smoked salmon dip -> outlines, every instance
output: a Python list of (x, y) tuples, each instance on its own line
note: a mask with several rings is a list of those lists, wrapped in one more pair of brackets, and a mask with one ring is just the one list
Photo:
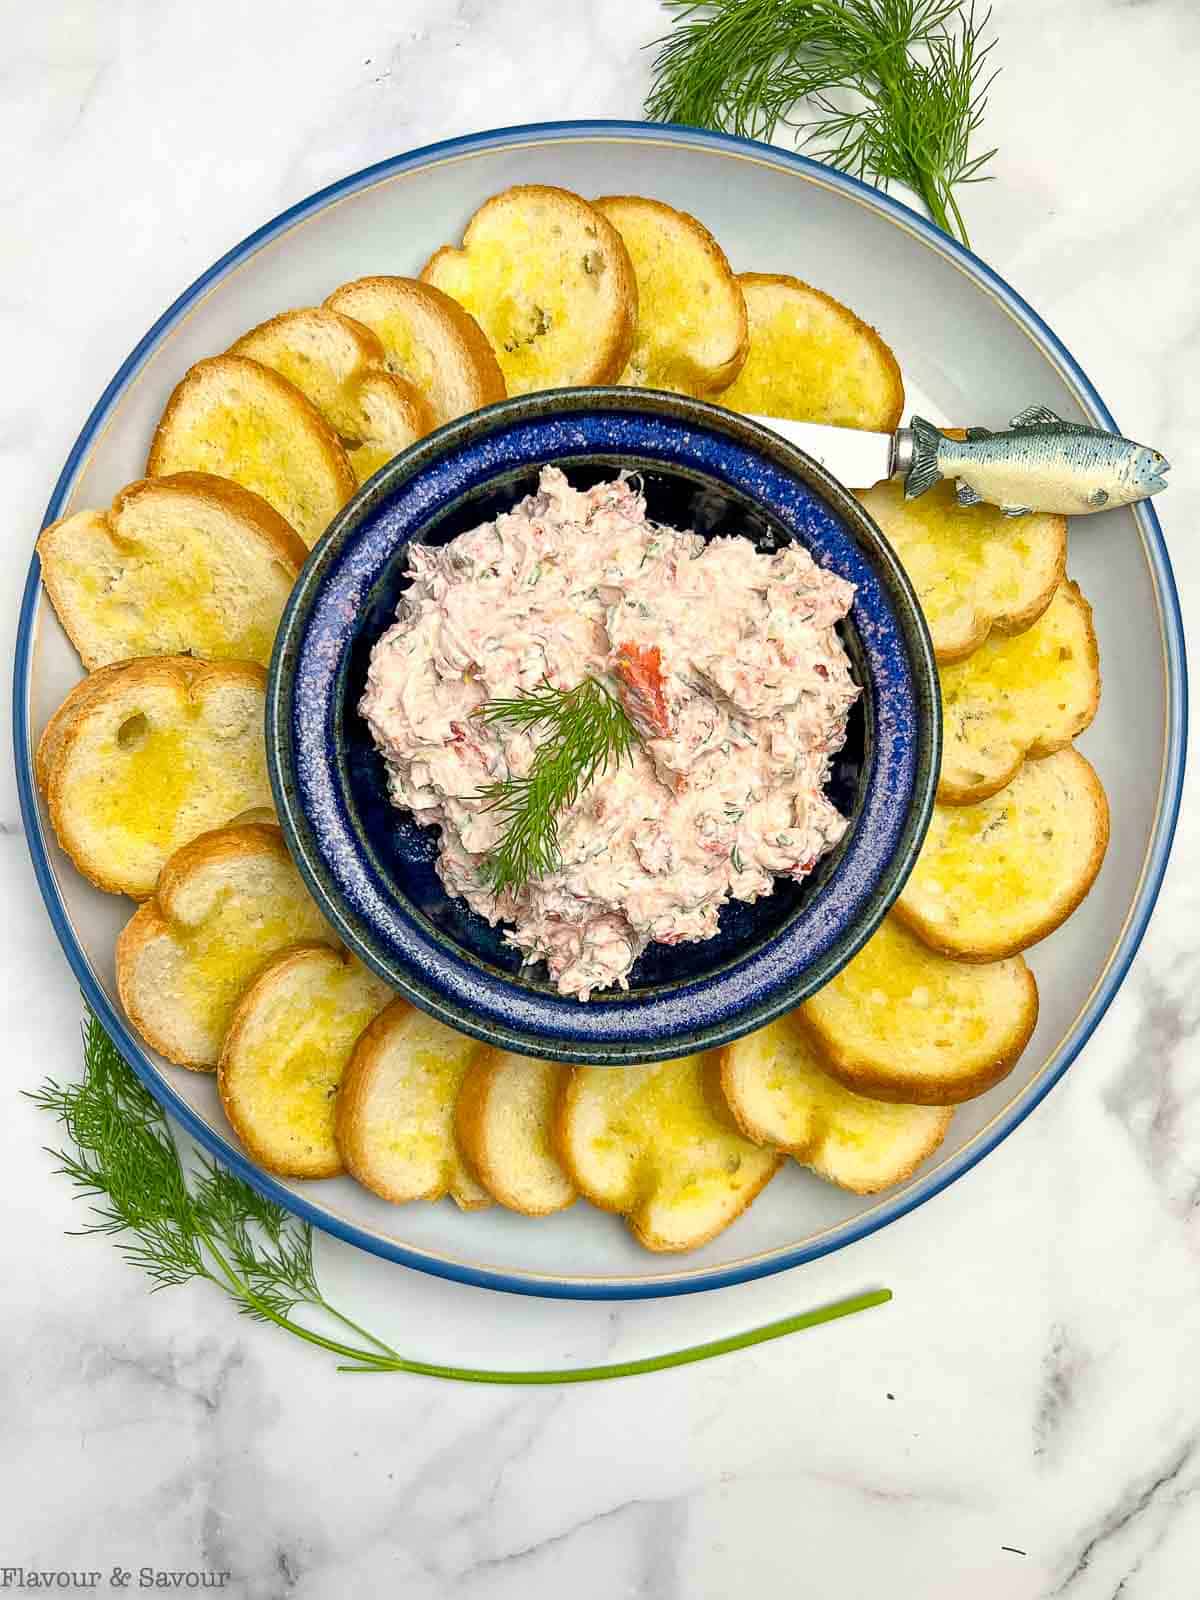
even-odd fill
[[(627, 983), (629, 971), (648, 943), (709, 940), (724, 902), (770, 895), (777, 877), (804, 878), (848, 827), (825, 793), (832, 759), (844, 742), (849, 711), (859, 692), (835, 626), (849, 611), (855, 589), (794, 544), (768, 554), (743, 537), (704, 538), (649, 521), (637, 477), (624, 475), (581, 492), (549, 465), (540, 472), (538, 490), (509, 511), (440, 547), (410, 546), (410, 579), (394, 623), (374, 646), (360, 710), (387, 765), (390, 797), (420, 823), (441, 828), (437, 869), (446, 889), (492, 923), (502, 922), (528, 962), (544, 961), (559, 992), (580, 998)], [(560, 859), (553, 872), (495, 894), (484, 871), (505, 824), (481, 793), (487, 786), (528, 772), (539, 735), (472, 715), (488, 701), (577, 686), (588, 676), (617, 694), (640, 736), (631, 754), (596, 778), (558, 818)]]

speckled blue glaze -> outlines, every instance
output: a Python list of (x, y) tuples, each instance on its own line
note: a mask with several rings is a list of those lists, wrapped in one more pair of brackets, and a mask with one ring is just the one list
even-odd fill
[[(941, 750), (937, 679), (927, 631), (907, 579), (886, 541), (859, 505), (816, 464), (770, 432), (717, 407), (672, 396), (625, 389), (570, 389), (509, 400), (443, 428), (386, 466), (341, 513), (304, 568), (279, 631), (268, 699), (268, 752), (279, 815), (299, 866), (330, 920), (357, 953), (400, 991), (451, 1025), (515, 1051), (608, 1066), (675, 1056), (735, 1038), (795, 1005), (832, 976), (866, 940), (903, 886), (928, 824)], [(679, 947), (650, 946), (632, 972), (630, 991), (581, 1002), (556, 994), (541, 967), (524, 968), (496, 929), (444, 894), (434, 868), (438, 836), (388, 804), (382, 763), (357, 712), (371, 646), (394, 616), (411, 541), (441, 543), (489, 518), (533, 488), (540, 465), (560, 464), (576, 484), (598, 481), (627, 466), (642, 471), (652, 516), (671, 525), (747, 535), (764, 545), (795, 539), (857, 588), (843, 636), (864, 691), (830, 787), (833, 799), (853, 820), (842, 843), (801, 886), (785, 881), (764, 901), (727, 906), (716, 939)]]

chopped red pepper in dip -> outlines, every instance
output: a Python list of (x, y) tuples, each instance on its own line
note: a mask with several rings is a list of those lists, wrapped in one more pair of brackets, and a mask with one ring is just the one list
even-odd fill
[(614, 669), (621, 682), (621, 697), (627, 713), (646, 737), (667, 737), (671, 731), (661, 664), (661, 653), (658, 647), (621, 644), (614, 652)]
[[(852, 604), (853, 586), (819, 566), (796, 544), (769, 555), (741, 537), (703, 538), (651, 523), (635, 480), (627, 476), (578, 492), (558, 469), (546, 467), (537, 492), (506, 513), (439, 548), (415, 546), (397, 621), (374, 646), (361, 709), (388, 767), (393, 802), (442, 830), (438, 866), (444, 886), (490, 921), (512, 924), (506, 937), (532, 961), (545, 961), (559, 991), (585, 1000), (596, 990), (621, 986), (645, 945), (711, 938), (723, 903), (769, 895), (778, 876), (802, 877), (840, 839), (847, 825), (823, 791), (858, 690), (835, 626)], [(496, 895), (484, 872), (503, 825), (480, 795), (490, 785), (525, 775), (537, 749), (538, 732), (472, 718), (483, 704), (551, 686), (568, 691), (588, 676), (609, 682), (642, 738), (627, 759), (603, 772), (558, 819), (559, 862), (547, 875)]]

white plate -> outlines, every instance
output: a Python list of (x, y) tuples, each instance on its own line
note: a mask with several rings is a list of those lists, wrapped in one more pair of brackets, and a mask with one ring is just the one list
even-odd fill
[[(224, 1123), (212, 1077), (172, 1069), (142, 1047), (123, 1021), (115, 991), (112, 946), (131, 904), (90, 888), (58, 850), (31, 780), (31, 744), (81, 670), (31, 568), (18, 637), (14, 721), (25, 824), (43, 892), (58, 935), (90, 1000), (135, 1069), (198, 1139), (255, 1184), (315, 1223), (382, 1255), (470, 1282), (524, 1292), (587, 1297), (649, 1295), (715, 1286), (767, 1273), (835, 1249), (894, 1219), (959, 1176), (1028, 1113), (1078, 1052), (1123, 978), (1158, 891), (1179, 803), (1186, 693), (1181, 627), (1169, 565), (1153, 510), (1143, 505), (1074, 524), (1069, 568), (1094, 606), (1105, 684), (1100, 714), (1080, 743), (1107, 786), (1113, 813), (1112, 843), (1098, 882), (1080, 912), (1030, 955), (1043, 1002), (1036, 1035), (1013, 1074), (989, 1094), (959, 1110), (943, 1148), (911, 1181), (880, 1199), (857, 1200), (789, 1164), (745, 1216), (710, 1245), (682, 1259), (657, 1258), (639, 1249), (618, 1221), (581, 1203), (554, 1218), (532, 1221), (499, 1210), (463, 1215), (450, 1202), (392, 1207), (345, 1179), (290, 1185), (266, 1177), (248, 1163)], [(437, 244), (458, 240), (469, 214), (488, 195), (516, 181), (560, 184), (585, 194), (641, 192), (695, 213), (715, 232), (737, 270), (792, 272), (833, 293), (879, 329), (897, 353), (909, 394), (942, 418), (995, 426), (1036, 400), (1069, 417), (1116, 425), (1080, 369), (1036, 315), (986, 268), (913, 213), (841, 175), (772, 148), (692, 131), (622, 123), (569, 123), (481, 134), (396, 158), (337, 184), (267, 225), (215, 265), (155, 324), (101, 398), (64, 468), (46, 519), (108, 501), (143, 469), (152, 429), (175, 382), (193, 361), (225, 349), (244, 330), (284, 308), (317, 303), (341, 281), (370, 273), (415, 273)]]

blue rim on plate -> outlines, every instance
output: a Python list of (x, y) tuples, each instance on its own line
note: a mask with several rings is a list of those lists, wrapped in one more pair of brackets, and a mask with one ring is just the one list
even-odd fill
[[(201, 1145), (262, 1194), (323, 1230), (378, 1255), (455, 1281), (512, 1292), (575, 1299), (629, 1299), (692, 1292), (748, 1281), (818, 1258), (875, 1232), (941, 1192), (997, 1146), (1037, 1106), (1084, 1047), (1121, 985), (1145, 932), (1163, 880), (1182, 800), (1187, 726), (1187, 673), (1181, 607), (1162, 531), (1152, 504), (1143, 500), (1133, 509), (1161, 608), (1160, 622), (1166, 651), (1166, 755), (1157, 814), (1136, 895), (1106, 969), (1057, 1054), (1023, 1094), (925, 1182), (802, 1244), (770, 1251), (717, 1269), (690, 1269), (639, 1278), (570, 1279), (484, 1268), (398, 1243), (340, 1218), (271, 1178), (207, 1124), (161, 1075), (103, 989), (75, 936), (51, 866), (33, 778), (29, 696), (41, 567), (34, 553), (21, 603), (14, 666), (14, 751), (22, 819), (39, 887), (57, 937), (89, 1005), (148, 1090)], [(556, 122), (504, 128), (444, 141), (378, 163), (311, 195), (252, 233), (193, 282), (150, 328), (107, 386), (72, 447), (48, 504), (46, 524), (63, 514), (81, 464), (124, 390), (180, 318), (214, 284), (271, 240), (329, 205), (386, 178), (456, 155), (539, 142), (605, 138), (654, 141), (752, 157), (844, 194), (901, 226), (984, 288), (1056, 363), (1098, 425), (1119, 432), (1117, 422), (1077, 362), (1033, 308), (986, 264), (903, 203), (819, 162), (757, 142), (688, 128), (621, 120)]]
[[(724, 1044), (792, 1009), (835, 974), (870, 937), (903, 888), (929, 824), (940, 765), (940, 703), (932, 643), (911, 583), (894, 552), (856, 499), (815, 462), (759, 424), (698, 400), (643, 389), (580, 387), (513, 397), (454, 421), (412, 445), (378, 473), (335, 518), (293, 588), (276, 636), (267, 700), (267, 756), (276, 808), (293, 856), (320, 908), (349, 947), (391, 985), (442, 1022), (501, 1048), (561, 1061), (608, 1067), (681, 1057)], [(863, 692), (835, 801), (852, 820), (839, 846), (801, 885), (781, 883), (773, 895), (724, 907), (716, 938), (673, 951), (653, 945), (633, 968), (628, 993), (599, 993), (586, 1005), (557, 993), (538, 971), (523, 970), (501, 934), (446, 895), (432, 868), (430, 831), (395, 813), (377, 755), (356, 712), (365, 674), (365, 648), (392, 622), (410, 541), (462, 531), (491, 515), (497, 492), (507, 502), (548, 461), (602, 480), (631, 465), (641, 473), (655, 520), (692, 527), (701, 487), (704, 514), (728, 531), (795, 542), (855, 587), (846, 640)]]

